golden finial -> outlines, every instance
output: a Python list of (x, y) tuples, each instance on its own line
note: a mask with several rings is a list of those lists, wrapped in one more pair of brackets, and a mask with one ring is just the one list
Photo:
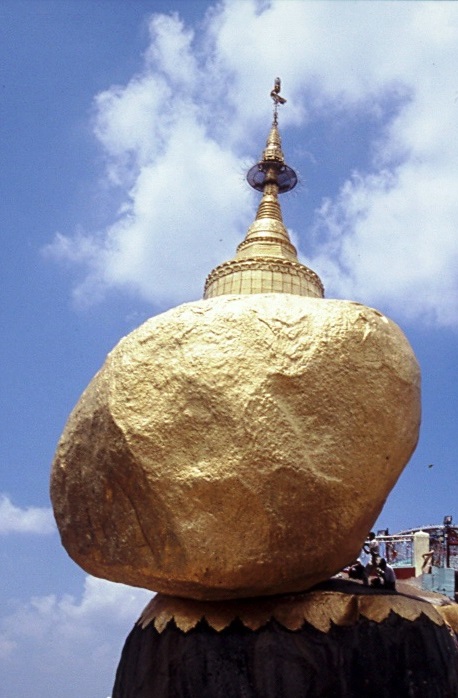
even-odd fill
[(287, 100), (280, 95), (281, 85), (281, 81), (279, 77), (275, 78), (274, 87), (270, 94), (270, 95), (274, 102), (274, 124), (277, 124), (278, 120), (278, 104), (285, 104)]
[(287, 100), (284, 98), (279, 94), (281, 90), (281, 80), (278, 76), (275, 80), (274, 87), (272, 91), (271, 92), (271, 96), (277, 106), (278, 103), (282, 104), (286, 103)]

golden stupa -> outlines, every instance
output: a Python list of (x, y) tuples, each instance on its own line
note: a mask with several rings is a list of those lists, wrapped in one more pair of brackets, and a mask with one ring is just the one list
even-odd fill
[(278, 104), (287, 101), (280, 96), (280, 83), (278, 77), (271, 95), (274, 100), (274, 118), (261, 161), (250, 169), (247, 178), (251, 186), (263, 193), (254, 223), (249, 228), (245, 238), (238, 247), (235, 258), (218, 266), (211, 272), (206, 281), (204, 295), (205, 299), (227, 294), (282, 293), (322, 298), (324, 294), (323, 286), (317, 274), (299, 262), (296, 249), (292, 244), (283, 221), (278, 195), (291, 190), (297, 183), (296, 173), (285, 163), (278, 126)]
[(221, 264), (207, 277), (204, 299), (180, 306), (149, 320), (118, 343), (73, 410), (58, 446), (52, 470), (51, 496), (62, 541), (72, 558), (90, 574), (172, 595), (202, 599), (225, 599), (301, 591), (328, 577), (353, 560), (417, 443), (420, 418), (420, 373), (414, 354), (401, 330), (380, 312), (351, 301), (323, 299), (323, 285), (315, 273), (300, 263), (282, 220), (278, 195), (294, 186), (297, 176), (285, 163), (278, 128), (277, 105), (282, 102), (279, 80), (273, 89), (274, 119), (261, 160), (248, 174), (249, 183), (263, 193), (258, 212), (233, 260)]

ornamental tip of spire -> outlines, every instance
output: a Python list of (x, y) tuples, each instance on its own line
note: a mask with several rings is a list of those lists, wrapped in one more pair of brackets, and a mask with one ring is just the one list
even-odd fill
[(280, 78), (276, 78), (273, 90), (271, 91), (270, 95), (274, 103), (274, 113), (272, 125), (266, 142), (266, 146), (263, 152), (261, 161), (252, 167), (247, 174), (247, 182), (255, 189), (264, 193), (266, 183), (272, 183), (272, 176), (278, 186), (278, 193), (283, 193), (293, 189), (297, 182), (297, 176), (293, 169), (286, 165), (282, 147), (281, 139), (278, 127), (278, 104), (285, 104), (287, 100), (280, 95), (281, 83)]
[(278, 113), (278, 104), (285, 104), (287, 100), (280, 95), (281, 87), (281, 80), (278, 76), (276, 79), (275, 77), (274, 87), (270, 94), (274, 102), (274, 122), (277, 123)]
[(278, 76), (275, 80), (274, 87), (270, 94), (271, 97), (274, 103), (273, 122), (266, 144), (266, 148), (263, 152), (263, 161), (276, 161), (284, 164), (284, 156), (282, 151), (281, 138), (278, 129), (278, 104), (285, 104), (287, 100), (280, 95), (281, 85), (281, 81)]

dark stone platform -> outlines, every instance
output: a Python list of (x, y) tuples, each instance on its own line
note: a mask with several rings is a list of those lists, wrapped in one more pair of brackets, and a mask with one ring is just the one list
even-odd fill
[[(360, 615), (354, 623), (341, 625), (332, 623), (326, 633), (306, 621), (298, 630), (290, 630), (273, 618), (256, 630), (248, 629), (238, 617), (218, 632), (203, 618), (188, 632), (181, 631), (172, 618), (160, 633), (152, 622), (144, 627), (137, 623), (126, 640), (116, 677), (112, 698), (458, 698), (458, 647), (455, 636), (447, 625), (437, 623), (422, 612), (411, 621), (390, 610), (381, 622)], [(322, 589), (332, 604), (332, 594), (368, 595), (376, 598), (376, 605), (382, 603), (388, 592), (378, 592), (350, 582), (332, 580), (312, 590)], [(406, 607), (418, 601), (395, 592), (397, 599), (405, 598)]]

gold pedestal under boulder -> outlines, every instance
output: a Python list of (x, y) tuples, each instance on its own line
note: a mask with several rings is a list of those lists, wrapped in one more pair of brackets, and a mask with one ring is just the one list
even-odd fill
[(381, 624), (394, 614), (405, 621), (413, 622), (423, 616), (440, 628), (446, 625), (448, 630), (453, 628), (448, 618), (458, 609), (457, 603), (438, 607), (422, 598), (415, 588), (408, 589), (409, 594), (384, 591), (342, 578), (333, 578), (305, 592), (252, 599), (237, 599), (229, 601), (201, 601), (158, 594), (154, 596), (144, 609), (136, 625), (144, 631), (151, 623), (160, 634), (172, 623), (185, 634), (196, 627), (203, 621), (218, 633), (224, 631), (237, 619), (242, 626), (253, 631), (258, 631), (272, 621), (291, 631), (298, 631), (306, 624), (323, 633), (329, 633), (333, 626), (340, 627), (354, 626), (363, 620)]
[(301, 594), (221, 602), (201, 602), (158, 595), (152, 600), (127, 638), (118, 668), (112, 698), (138, 698), (186, 696), (190, 698), (225, 698), (229, 696), (255, 698), (455, 698), (458, 694), (458, 647), (455, 637), (438, 612), (431, 604), (411, 596), (377, 590), (344, 580), (331, 580), (325, 584)]
[(303, 590), (335, 573), (357, 556), (362, 542), (416, 444), (420, 417), (419, 370), (410, 346), (398, 327), (377, 311), (352, 302), (309, 298), (287, 294), (257, 294), (242, 296), (223, 296), (182, 306), (151, 319), (120, 342), (83, 395), (68, 422), (57, 450), (52, 476), (52, 502), (64, 546), (76, 562), (93, 575), (166, 593), (203, 599), (242, 597)]

